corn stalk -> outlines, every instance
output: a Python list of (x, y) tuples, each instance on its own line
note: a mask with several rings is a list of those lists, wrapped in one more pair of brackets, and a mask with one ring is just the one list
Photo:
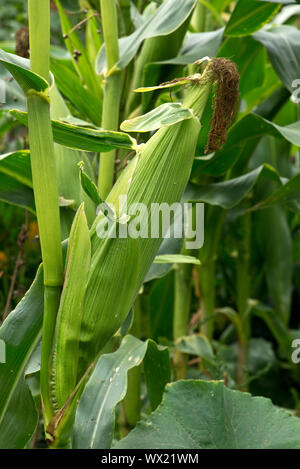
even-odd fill
[[(117, 12), (115, 0), (100, 0), (103, 31), (106, 48), (107, 66), (107, 72), (105, 80), (105, 84), (102, 117), (102, 127), (107, 130), (118, 130), (119, 124), (119, 118), (122, 81), (122, 74), (120, 70), (114, 68), (119, 60), (118, 27), (117, 16)], [(114, 177), (115, 161), (116, 151), (114, 150), (100, 156), (100, 165), (98, 179), (98, 184), (100, 195), (105, 200), (113, 185)]]
[[(44, 270), (45, 297), (41, 373), (41, 389), (46, 425), (53, 415), (53, 409), (51, 403), (49, 387), (49, 361), (51, 354), (56, 317), (60, 297), (61, 287), (63, 280), (63, 269), (60, 233), (60, 225), (58, 195), (54, 154), (54, 148), (50, 117), (49, 95), (45, 93), (38, 93), (30, 90), (27, 95), (29, 134), (33, 183), (37, 216), (39, 229)], [(48, 81), (49, 77), (50, 31), (50, 0), (29, 0), (28, 5), (30, 36), (30, 46), (31, 70)]]

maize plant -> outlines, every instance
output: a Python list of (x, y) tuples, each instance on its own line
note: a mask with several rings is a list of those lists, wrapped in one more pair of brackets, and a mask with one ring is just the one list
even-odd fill
[(272, 1), (130, 0), (26, 0), (0, 7), (0, 23), (7, 36), (0, 33), (0, 224), (0, 308), (0, 449), (84, 449), (111, 450), (100, 455), (102, 463), (116, 463), (121, 449), (291, 449), (300, 448), (300, 338), (299, 323), (300, 281), (299, 114), (300, 64), (298, 48), (300, 6)]

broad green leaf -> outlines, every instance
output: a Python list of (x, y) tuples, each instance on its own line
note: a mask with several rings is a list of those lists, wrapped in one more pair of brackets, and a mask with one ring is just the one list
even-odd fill
[(280, 5), (273, 4), (266, 1), (248, 0), (239, 0), (237, 3), (228, 23), (225, 30), (225, 35), (230, 36), (243, 36), (251, 34), (260, 29), (273, 18), (275, 14), (279, 11)]
[[(86, 218), (84, 211), (84, 203), (79, 208), (73, 222), (70, 234), (68, 245), (66, 261), (64, 283), (57, 318), (55, 338), (55, 347), (52, 374), (54, 381), (55, 399), (54, 397), (55, 404), (60, 408), (64, 406), (68, 398), (74, 390), (77, 383), (77, 374), (79, 343), (81, 326), (81, 321), (84, 310), (84, 300), (91, 258), (91, 251), (90, 236)], [(79, 285), (78, 278), (83, 278)]]
[(45, 92), (49, 86), (46, 80), (34, 73), (29, 70), (30, 67), (29, 60), (20, 57), (16, 55), (7, 53), (0, 49), (0, 61), (9, 71), (14, 77), (17, 81), (25, 93), (31, 90), (34, 90), (38, 92)]
[(146, 132), (153, 131), (165, 126), (170, 126), (184, 120), (189, 119), (193, 117), (193, 113), (189, 109), (184, 107), (181, 103), (166, 103), (154, 109), (145, 115), (134, 118), (133, 119), (124, 121), (121, 125), (121, 130), (128, 132)]
[(130, 370), (140, 365), (144, 359), (150, 342), (152, 341), (143, 342), (132, 336), (128, 335), (123, 340), (118, 350), (113, 353), (101, 356), (86, 386), (78, 407), (76, 415), (73, 438), (73, 448), (90, 449), (101, 449), (110, 448), (113, 439), (115, 407), (125, 397), (127, 388), (127, 375)]
[[(120, 61), (116, 64), (117, 68), (122, 69), (127, 66), (136, 54), (140, 46), (145, 39), (154, 37), (167, 35), (173, 32), (181, 26), (190, 14), (196, 3), (196, 0), (165, 0), (162, 4), (150, 18), (148, 19), (137, 29), (130, 36), (119, 39), (120, 57)], [(98, 74), (106, 73), (106, 59), (105, 46), (103, 46), (100, 51), (97, 59), (96, 68)]]
[(300, 37), (300, 31), (294, 27), (286, 25), (282, 25), (282, 26), (260, 31), (253, 35), (253, 38), (263, 44), (267, 50), (270, 61), (279, 78), (291, 93), (295, 92), (297, 87), (300, 87), (298, 82), (297, 86), (293, 86), (294, 80), (299, 80), (300, 74), (300, 60), (298, 48)]
[(229, 209), (235, 206), (249, 194), (258, 180), (263, 179), (269, 179), (281, 183), (280, 177), (277, 172), (272, 166), (265, 164), (239, 177), (222, 182), (196, 186), (197, 185), (189, 185), (187, 191), (187, 197), (192, 201), (198, 201), (205, 202), (211, 205), (217, 205), (225, 209)]
[(176, 255), (168, 254), (163, 255), (157, 255), (154, 261), (155, 264), (189, 264), (200, 265), (200, 261), (196, 258), (191, 256), (175, 254)]
[[(253, 150), (261, 138), (265, 135), (270, 135), (276, 137), (282, 137), (296, 146), (300, 146), (300, 121), (295, 122), (287, 126), (280, 126), (257, 115), (250, 113), (245, 116), (232, 126), (228, 134), (227, 140), (223, 148), (214, 154), (203, 157), (196, 158), (194, 171), (211, 175), (216, 177), (225, 173), (228, 169), (232, 168), (239, 159), (242, 152), (246, 145), (253, 143), (254, 147), (248, 157), (250, 157)], [(248, 132), (251, 128), (251, 133)]]
[(0, 199), (4, 202), (24, 208), (28, 210), (33, 213), (35, 213), (35, 207), (33, 190), (28, 186), (23, 184), (14, 178), (5, 174), (0, 172)]
[[(137, 146), (136, 141), (126, 133), (102, 130), (100, 129), (90, 127), (74, 125), (58, 120), (52, 120), (52, 125), (54, 141), (59, 144), (74, 149), (95, 152), (106, 152), (116, 148), (131, 150), (136, 150)], [(23, 125), (28, 125), (28, 120), (27, 113), (13, 110), (11, 112)]]
[(115, 449), (137, 448), (148, 449), (261, 449), (300, 449), (299, 435), (300, 429), (300, 420), (284, 410), (275, 407), (270, 400), (262, 397), (253, 397), (249, 394), (231, 390), (221, 382), (195, 381), (190, 381), (180, 381), (167, 385), (165, 397), (160, 407), (144, 422), (140, 422), (135, 429), (131, 431), (129, 435), (115, 445)]
[(41, 267), (38, 272), (35, 280), (30, 289), (14, 311), (12, 311), (0, 329), (0, 339), (4, 341), (6, 345), (6, 363), (0, 363), (0, 379), (1, 383), (0, 392), (0, 448), (5, 449), (13, 448), (16, 449), (22, 449), (30, 439), (38, 422), (37, 411), (28, 387), (25, 381), (25, 373), (31, 357), (39, 343), (41, 338), (42, 323), (43, 315), (43, 275)]
[(16, 152), (10, 153), (4, 155), (0, 155), (0, 173), (6, 174), (22, 184), (31, 188), (33, 187), (32, 182), (32, 177), (30, 161), (30, 152), (27, 150), (21, 150)]

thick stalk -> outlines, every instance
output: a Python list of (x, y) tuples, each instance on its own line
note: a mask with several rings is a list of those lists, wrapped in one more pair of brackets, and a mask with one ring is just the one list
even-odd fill
[(247, 371), (248, 365), (248, 352), (250, 336), (250, 322), (247, 313), (247, 309), (248, 299), (250, 295), (250, 280), (249, 269), (250, 249), (251, 227), (251, 214), (245, 214), (241, 220), (241, 238), (239, 242), (238, 249), (237, 272), (237, 276), (236, 280), (237, 284), (237, 307), (241, 320), (242, 326), (242, 330), (238, 338), (238, 354), (237, 377), (237, 383), (240, 389), (240, 390), (247, 391), (247, 385), (248, 375)]
[[(55, 326), (56, 316), (60, 295), (60, 290), (63, 280), (63, 268), (60, 232), (60, 225), (58, 195), (54, 155), (54, 148), (50, 116), (50, 106), (47, 97), (33, 93), (28, 93), (27, 101), (30, 150), (34, 193), (44, 269), (45, 301), (44, 312), (43, 337), (41, 367), (41, 390), (44, 409), (45, 423), (46, 425), (53, 414), (49, 389), (49, 363)], [(31, 70), (49, 81), (50, 29), (50, 0), (29, 0), (28, 5), (30, 41)]]
[[(102, 117), (102, 127), (106, 130), (118, 130), (119, 124), (119, 120), (120, 104), (122, 88), (122, 75), (121, 71), (116, 71), (110, 73), (113, 68), (119, 60), (118, 29), (116, 4), (114, 0), (100, 0), (102, 24), (106, 49), (107, 63), (107, 75), (105, 84)], [(105, 199), (109, 193), (113, 185), (115, 164), (116, 150), (102, 154), (100, 158), (100, 164), (98, 182), (99, 189), (101, 197)]]
[[(188, 334), (188, 329), (190, 309), (191, 300), (192, 274), (193, 266), (189, 264), (183, 264), (177, 266), (175, 273), (174, 309), (173, 326), (173, 335), (175, 344), (176, 346), (176, 340)], [(174, 371), (176, 379), (186, 379), (187, 361), (187, 356), (175, 348), (173, 358)], [(193, 253), (184, 251), (184, 254), (192, 255)]]

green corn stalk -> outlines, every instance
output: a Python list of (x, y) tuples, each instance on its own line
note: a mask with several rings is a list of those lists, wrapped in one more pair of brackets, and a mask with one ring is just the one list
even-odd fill
[[(60, 234), (60, 222), (54, 150), (50, 116), (49, 96), (39, 94), (33, 91), (28, 91), (27, 97), (29, 136), (34, 193), (39, 228), (44, 269), (45, 298), (41, 368), (41, 388), (46, 426), (53, 414), (49, 386), (49, 362), (51, 354), (52, 343), (58, 306), (63, 278), (63, 267)], [(31, 70), (49, 81), (50, 30), (50, 0), (29, 0), (28, 4), (30, 39)]]
[[(107, 130), (117, 130), (119, 126), (119, 106), (121, 98), (122, 84), (122, 79), (123, 75), (120, 70), (113, 70), (119, 59), (118, 26), (116, 5), (115, 0), (100, 0), (102, 24), (106, 49), (107, 63), (107, 75), (105, 79), (105, 83), (102, 118), (102, 127)], [(101, 197), (105, 200), (113, 185), (114, 175), (116, 150), (101, 155), (100, 160), (100, 165), (98, 177), (98, 186)]]
[[(174, 297), (174, 307), (173, 330), (174, 341), (188, 334), (188, 326), (191, 302), (192, 276), (193, 266), (190, 264), (184, 264), (182, 265), (177, 265), (175, 272)], [(186, 379), (187, 356), (175, 348), (173, 356), (173, 362), (175, 377), (177, 379)], [(195, 254), (192, 252), (184, 249), (183, 254), (188, 255)]]

